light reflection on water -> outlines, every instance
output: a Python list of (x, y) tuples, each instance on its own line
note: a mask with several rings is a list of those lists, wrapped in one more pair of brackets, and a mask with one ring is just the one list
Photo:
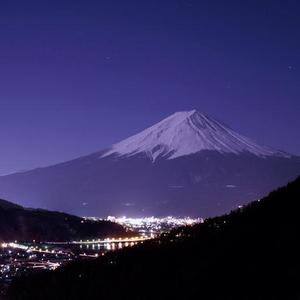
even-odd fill
[(90, 252), (104, 252), (112, 250), (116, 250), (121, 249), (125, 247), (129, 247), (133, 246), (137, 244), (137, 242), (123, 242), (125, 243), (118, 242), (114, 242), (112, 243), (104, 243), (86, 244), (82, 244), (74, 245), (73, 247), (74, 250), (78, 250), (81, 252), (87, 251)]

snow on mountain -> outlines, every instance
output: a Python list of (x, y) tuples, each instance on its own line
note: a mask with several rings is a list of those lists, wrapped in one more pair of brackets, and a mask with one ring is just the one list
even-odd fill
[(268, 147), (259, 145), (250, 139), (237, 133), (218, 121), (206, 115), (195, 110), (189, 111), (177, 112), (158, 123), (141, 132), (113, 145), (111, 149), (102, 155), (104, 157), (111, 155), (126, 156), (131, 156), (140, 153), (144, 153), (154, 161), (159, 157), (165, 157), (169, 159), (173, 159), (178, 157), (196, 153), (205, 150), (212, 150), (221, 153), (231, 153), (238, 154), (243, 152), (247, 152), (262, 157), (271, 156), (290, 157), (288, 154)]

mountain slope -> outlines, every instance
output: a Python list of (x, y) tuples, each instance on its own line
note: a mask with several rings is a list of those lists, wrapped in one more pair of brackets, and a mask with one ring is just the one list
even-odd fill
[(106, 221), (93, 221), (85, 220), (79, 217), (63, 213), (36, 209), (27, 209), (4, 200), (0, 200), (0, 241), (8, 241), (10, 242), (15, 240), (28, 241), (34, 240), (39, 241), (66, 241), (102, 237), (127, 235), (126, 231), (122, 226)]
[(108, 254), (97, 261), (75, 263), (53, 272), (17, 280), (13, 283), (10, 293), (11, 299), (92, 299), (96, 298), (119, 299), (182, 299), (241, 300), (256, 299), (291, 300), (300, 298), (299, 279), (300, 264), (299, 253), (300, 220), (299, 216), (300, 200), (300, 178), (286, 186), (272, 193), (267, 197), (226, 215), (206, 220), (203, 224), (199, 224), (192, 227), (180, 228), (156, 240), (147, 242), (140, 246)]
[(87, 216), (128, 215), (134, 216), (153, 215), (188, 215), (205, 217), (223, 213), (243, 204), (262, 197), (273, 189), (290, 181), (300, 174), (300, 158), (260, 145), (244, 137), (205, 115), (193, 111), (177, 113), (140, 133), (113, 146), (109, 149), (57, 165), (16, 174), (0, 177), (0, 196), (29, 207), (39, 207)]

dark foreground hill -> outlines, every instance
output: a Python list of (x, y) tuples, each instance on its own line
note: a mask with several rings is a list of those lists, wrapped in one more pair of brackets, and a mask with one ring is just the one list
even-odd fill
[(44, 273), (37, 276), (17, 279), (11, 286), (10, 295), (11, 299), (134, 299), (239, 299), (264, 299), (300, 299), (300, 260), (299, 256), (300, 222), (299, 216), (300, 186), (300, 178), (287, 186), (271, 193), (269, 196), (222, 217), (213, 218), (193, 227), (181, 228), (159, 239), (134, 248), (108, 254), (97, 261), (73, 263), (54, 272)]
[(127, 234), (125, 229), (121, 225), (106, 221), (91, 221), (75, 216), (63, 213), (36, 209), (27, 209), (7, 201), (0, 199), (0, 241), (12, 241), (16, 240), (29, 241), (33, 240), (40, 241), (67, 241), (77, 239), (85, 239), (98, 237), (115, 236), (121, 236)]

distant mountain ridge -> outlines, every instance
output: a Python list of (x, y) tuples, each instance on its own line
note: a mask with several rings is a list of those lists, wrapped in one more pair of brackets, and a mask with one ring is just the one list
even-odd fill
[(65, 241), (112, 236), (124, 236), (128, 234), (123, 226), (107, 221), (94, 221), (86, 220), (82, 218), (64, 213), (50, 211), (39, 209), (29, 209), (4, 200), (0, 199), (0, 241), (4, 241), (11, 242), (17, 240), (26, 241), (30, 241), (34, 240), (39, 241)]
[(23, 209), (23, 207), (14, 203), (1, 199), (0, 200), (0, 209), (4, 209), (8, 210), (13, 209)]
[(76, 215), (105, 217), (109, 215), (148, 216), (187, 215), (201, 217), (213, 216), (224, 213), (246, 203), (262, 197), (275, 188), (292, 180), (300, 174), (300, 158), (266, 146), (262, 146), (239, 134), (216, 120), (196, 111), (189, 111), (176, 113), (143, 131), (116, 144), (108, 149), (52, 166), (0, 177), (0, 197), (8, 199), (28, 207), (37, 207), (68, 212)]

